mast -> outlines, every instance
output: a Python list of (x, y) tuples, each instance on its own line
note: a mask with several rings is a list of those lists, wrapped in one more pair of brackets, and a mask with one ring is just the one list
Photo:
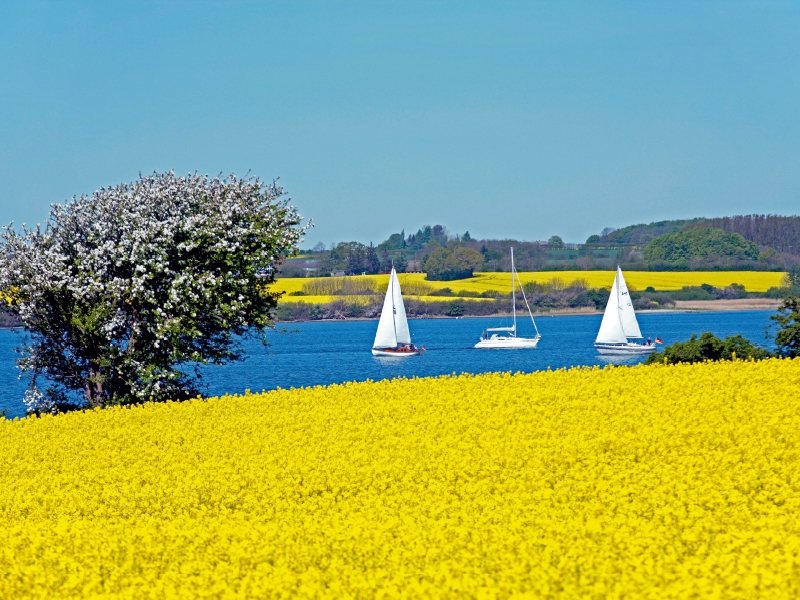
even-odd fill
[[(621, 272), (619, 267), (619, 265), (615, 274), (615, 279), (617, 295), (617, 302), (618, 310), (617, 312), (620, 325), (620, 329), (625, 333), (624, 326), (622, 318), (622, 313), (621, 290), (620, 291), (621, 284), (619, 280)], [(626, 337), (626, 342), (627, 340), (627, 334)]]
[(392, 271), (390, 275), (390, 283), (392, 299), (392, 322), (394, 331), (395, 341), (395, 345), (397, 345), (397, 336), (396, 311), (396, 307), (394, 299), (394, 276), (395, 270), (392, 264)]
[(516, 300), (515, 291), (515, 272), (513, 251), (513, 247), (511, 247), (511, 268), (512, 290), (513, 319), (514, 327), (514, 336), (516, 333), (516, 305), (515, 298)]

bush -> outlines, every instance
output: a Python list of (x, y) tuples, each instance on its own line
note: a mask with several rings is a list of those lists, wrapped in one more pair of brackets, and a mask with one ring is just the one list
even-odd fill
[(446, 312), (447, 316), (455, 317), (458, 316), (463, 316), (465, 309), (464, 303), (459, 301), (452, 301), (448, 306)]
[(677, 342), (659, 352), (650, 355), (644, 363), (649, 364), (665, 362), (669, 364), (680, 363), (691, 363), (707, 361), (731, 360), (735, 357), (741, 359), (751, 358), (759, 360), (772, 356), (768, 351), (751, 343), (741, 335), (729, 336), (721, 340), (709, 332), (705, 332), (698, 338), (695, 333), (687, 342)]

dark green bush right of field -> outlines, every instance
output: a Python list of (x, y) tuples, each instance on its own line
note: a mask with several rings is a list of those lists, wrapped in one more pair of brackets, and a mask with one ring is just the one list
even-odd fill
[(666, 347), (662, 351), (650, 355), (644, 364), (666, 363), (670, 364), (679, 363), (694, 363), (709, 360), (715, 361), (752, 358), (757, 360), (769, 357), (771, 353), (764, 349), (751, 343), (741, 335), (729, 336), (722, 340), (718, 338), (709, 332), (704, 332), (698, 337), (695, 333), (687, 342), (678, 342)]

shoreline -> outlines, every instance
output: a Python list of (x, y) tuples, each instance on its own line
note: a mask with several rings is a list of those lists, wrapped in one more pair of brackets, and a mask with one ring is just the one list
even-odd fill
[[(676, 306), (673, 308), (637, 310), (637, 314), (647, 314), (721, 312), (733, 312), (759, 310), (776, 310), (781, 304), (781, 300), (764, 298), (698, 301), (676, 301)], [(558, 316), (573, 316), (602, 315), (603, 311), (580, 308), (575, 308), (533, 313), (534, 318), (538, 318)], [(512, 312), (487, 315), (464, 315), (456, 317), (441, 315), (408, 316), (408, 320), (431, 319), (471, 319), (478, 318), (511, 317)], [(358, 321), (377, 321), (380, 317), (345, 317), (336, 319), (317, 319), (305, 321), (294, 320), (282, 321), (274, 321), (278, 323), (323, 322)]]

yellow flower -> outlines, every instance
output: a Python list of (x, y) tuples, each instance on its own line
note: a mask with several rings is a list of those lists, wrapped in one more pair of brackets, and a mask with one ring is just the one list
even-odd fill
[(0, 598), (478, 597), (627, 598), (743, 597), (792, 598), (800, 595), (800, 504), (797, 441), (800, 437), (800, 359), (668, 366), (566, 369), (525, 375), (496, 374), (356, 383), (68, 414), (0, 422)]

